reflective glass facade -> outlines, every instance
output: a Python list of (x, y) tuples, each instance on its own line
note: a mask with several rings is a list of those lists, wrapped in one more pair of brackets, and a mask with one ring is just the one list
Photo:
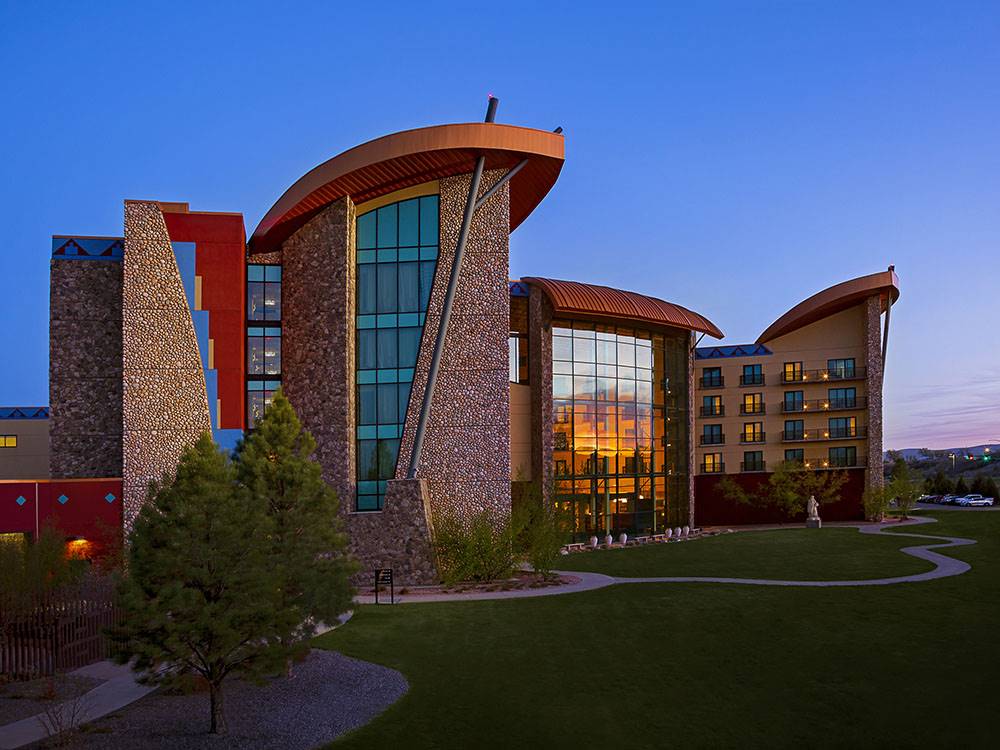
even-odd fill
[(356, 378), (357, 388), (357, 511), (381, 510), (387, 480), (393, 478), (424, 323), (438, 256), (439, 197), (432, 195), (407, 200), (378, 208), (357, 217), (357, 308), (356, 312), (357, 340)]
[(573, 515), (575, 536), (622, 532), (644, 535), (687, 523), (688, 516), (688, 392), (687, 371), (689, 336), (686, 332), (668, 334), (576, 321), (553, 322), (553, 460), (556, 502)]
[(247, 356), (246, 369), (247, 379), (246, 410), (247, 426), (252, 429), (256, 421), (262, 417), (281, 381), (281, 285), (282, 269), (280, 265), (249, 264), (247, 268), (247, 331), (246, 348)]

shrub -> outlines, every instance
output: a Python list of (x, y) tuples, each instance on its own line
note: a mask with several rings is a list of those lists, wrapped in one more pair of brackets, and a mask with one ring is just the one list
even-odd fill
[(434, 546), (442, 581), (449, 585), (462, 581), (487, 581), (510, 577), (514, 564), (510, 520), (499, 518), (495, 512), (483, 511), (468, 518), (463, 518), (453, 514), (440, 514), (434, 521)]
[(888, 507), (888, 498), (885, 488), (873, 485), (866, 487), (863, 496), (864, 513), (867, 520), (879, 522), (883, 520)]
[(516, 553), (525, 557), (535, 571), (544, 575), (551, 574), (567, 536), (568, 530), (566, 514), (554, 505), (547, 505), (536, 497), (529, 497), (514, 506), (511, 518), (511, 535), (514, 542)]

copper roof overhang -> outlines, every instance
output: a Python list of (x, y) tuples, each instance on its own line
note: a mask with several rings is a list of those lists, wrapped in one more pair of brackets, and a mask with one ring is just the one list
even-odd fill
[(898, 278), (894, 271), (889, 270), (849, 280), (830, 287), (804, 300), (780, 317), (763, 332), (755, 343), (762, 344), (854, 306), (877, 293), (880, 297), (883, 312), (890, 298), (894, 303), (900, 294)]
[(724, 335), (720, 329), (702, 315), (676, 304), (638, 293), (585, 283), (526, 276), (522, 281), (542, 289), (551, 302), (555, 312), (568, 315), (579, 315), (692, 330), (710, 335), (721, 339)]
[(516, 126), (490, 123), (464, 123), (421, 128), (388, 135), (350, 149), (314, 168), (289, 187), (262, 219), (249, 240), (250, 254), (263, 253), (279, 249), (283, 241), (327, 205), (347, 195), (357, 204), (404, 188), (443, 178), (472, 172), (478, 155), (486, 156), (485, 169), (508, 169), (527, 158), (527, 164), (510, 181), (510, 227), (511, 231), (527, 218), (553, 186), (561, 170), (564, 158), (564, 138), (560, 134)]

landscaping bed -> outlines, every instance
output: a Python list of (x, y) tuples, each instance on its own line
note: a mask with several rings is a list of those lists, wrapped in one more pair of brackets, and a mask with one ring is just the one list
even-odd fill
[(101, 684), (104, 681), (85, 676), (69, 674), (60, 674), (53, 677), (46, 677), (28, 681), (18, 681), (0, 685), (0, 726), (39, 714), (61, 702), (77, 698)]
[[(578, 583), (580, 578), (569, 575), (544, 575), (529, 571), (518, 571), (512, 577), (490, 581), (469, 581), (448, 585), (414, 586), (397, 588), (395, 593), (399, 596), (417, 597), (431, 595), (480, 593), (527, 590), (560, 586)], [(363, 594), (375, 595), (375, 587), (369, 587), (359, 592)], [(388, 587), (379, 587), (379, 595), (389, 596)]]

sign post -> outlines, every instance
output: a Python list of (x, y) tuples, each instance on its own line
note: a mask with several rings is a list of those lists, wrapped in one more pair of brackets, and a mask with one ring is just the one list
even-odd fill
[(388, 586), (390, 591), (390, 604), (394, 604), (394, 592), (393, 573), (392, 569), (376, 569), (375, 574), (375, 605), (380, 604), (379, 597), (380, 586)]

